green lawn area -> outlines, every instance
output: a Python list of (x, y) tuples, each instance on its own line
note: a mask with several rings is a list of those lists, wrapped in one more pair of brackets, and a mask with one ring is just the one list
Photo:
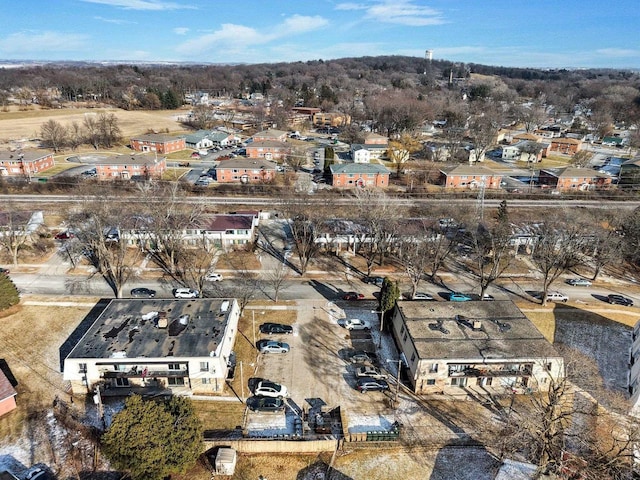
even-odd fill
[(61, 161), (56, 161), (54, 167), (46, 170), (38, 174), (39, 177), (50, 177), (75, 167), (82, 165), (77, 163), (72, 163), (64, 161), (60, 162)]

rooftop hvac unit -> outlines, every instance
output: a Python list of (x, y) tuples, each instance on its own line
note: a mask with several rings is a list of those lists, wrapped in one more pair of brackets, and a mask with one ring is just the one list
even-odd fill
[(226, 300), (222, 302), (220, 308), (221, 313), (225, 313), (228, 311), (230, 303), (228, 300)]

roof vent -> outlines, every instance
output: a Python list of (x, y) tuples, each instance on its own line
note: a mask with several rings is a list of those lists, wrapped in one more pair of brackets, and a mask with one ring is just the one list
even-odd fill
[(221, 303), (220, 310), (222, 313), (226, 313), (228, 311), (230, 303), (228, 300), (226, 300)]
[(158, 328), (165, 329), (169, 326), (168, 325), (167, 313), (163, 311), (158, 313), (157, 326)]
[(474, 331), (478, 331), (482, 329), (482, 322), (479, 320), (474, 320), (472, 326), (472, 327)]
[(436, 330), (446, 335), (450, 333), (448, 329), (445, 328), (443, 324), (444, 320), (437, 320), (436, 323), (430, 323), (429, 326), (430, 329), (436, 331)]

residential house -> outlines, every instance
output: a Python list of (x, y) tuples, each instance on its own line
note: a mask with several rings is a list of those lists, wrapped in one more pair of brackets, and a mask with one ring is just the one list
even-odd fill
[(159, 154), (168, 154), (174, 152), (181, 151), (186, 149), (186, 142), (184, 137), (179, 137), (163, 134), (147, 134), (137, 137), (131, 138), (130, 143), (131, 148), (135, 151), (144, 152), (155, 152)]
[(209, 132), (208, 138), (212, 141), (214, 145), (218, 145), (222, 147), (229, 147), (234, 146), (238, 144), (242, 141), (241, 137), (237, 135), (233, 132), (226, 131), (223, 129), (217, 129)]
[(210, 137), (211, 132), (207, 130), (199, 130), (185, 137), (185, 144), (187, 148), (191, 148), (196, 150), (205, 149), (205, 150), (210, 148), (215, 144)]
[(355, 144), (351, 146), (351, 156), (354, 163), (370, 163), (371, 155), (370, 151), (366, 147), (362, 145)]
[(247, 144), (245, 148), (247, 158), (256, 158), (268, 160), (284, 160), (290, 152), (290, 148), (288, 144), (282, 141), (272, 140), (263, 140), (255, 141)]
[[(355, 156), (356, 152), (361, 152), (357, 154), (360, 160), (362, 160), (368, 156), (369, 162), (373, 160), (379, 160), (387, 155), (388, 145), (384, 144), (352, 144), (350, 149), (352, 157), (355, 163)], [(365, 162), (357, 162), (360, 163), (367, 163)], [(362, 152), (366, 151), (367, 153)]]
[(542, 188), (553, 188), (559, 191), (582, 191), (606, 188), (610, 187), (612, 183), (611, 176), (591, 169), (572, 167), (557, 169), (544, 169), (539, 172), (539, 183)]
[(17, 407), (16, 400), (17, 392), (12, 384), (3, 371), (0, 368), (0, 416), (1, 416), (13, 410)]
[(554, 137), (551, 141), (550, 151), (568, 155), (573, 155), (580, 151), (582, 146), (582, 141), (578, 139), (563, 137)]
[(541, 138), (541, 136), (534, 134), (526, 132), (518, 132), (520, 133), (514, 134), (511, 138), (511, 143), (517, 143), (521, 141), (525, 141), (538, 142)]
[(387, 147), (389, 142), (388, 137), (371, 132), (370, 132), (365, 135), (364, 144), (367, 145), (381, 145)]
[(199, 228), (200, 238), (204, 238), (207, 243), (210, 243), (224, 250), (230, 250), (241, 246), (253, 244), (257, 236), (257, 228), (259, 220), (259, 216), (256, 212), (252, 214), (218, 214), (204, 217), (199, 220)]
[(9, 210), (7, 211), (0, 211), (0, 235), (33, 235), (41, 229), (45, 228), (43, 213), (42, 211), (31, 211)]
[(386, 188), (389, 184), (389, 179), (390, 173), (388, 169), (380, 164), (352, 163), (346, 164), (334, 164), (329, 167), (332, 175), (332, 185), (337, 188), (368, 188), (373, 187)]
[(484, 186), (485, 189), (499, 189), (503, 175), (483, 166), (461, 164), (452, 168), (440, 170), (441, 176), (441, 184), (447, 188), (459, 188), (474, 189)]
[(224, 390), (237, 329), (240, 310), (236, 299), (154, 299), (112, 300), (76, 344), (64, 360), (63, 379), (69, 383), (74, 394), (97, 393), (102, 396), (127, 396), (133, 393), (153, 395), (184, 395), (220, 393)]
[(136, 155), (119, 155), (111, 157), (101, 157), (95, 164), (98, 179), (102, 180), (115, 179), (123, 179), (142, 178), (146, 179), (153, 178), (160, 178), (166, 169), (166, 158), (148, 154), (140, 154)]
[(607, 146), (621, 147), (624, 146), (624, 140), (622, 137), (612, 136), (605, 136), (602, 140), (602, 145)]
[(275, 177), (276, 171), (276, 167), (274, 163), (261, 159), (237, 158), (221, 161), (215, 168), (215, 173), (217, 182), (222, 183), (264, 183), (272, 181)]
[(554, 348), (518, 308), (512, 301), (501, 301), (433, 302), (399, 301), (391, 321), (391, 329), (404, 362), (413, 391), (417, 394), (476, 395), (484, 396), (511, 393), (527, 393), (548, 390), (550, 383), (564, 376), (564, 361)]
[(255, 134), (251, 137), (254, 142), (267, 141), (286, 142), (287, 136), (287, 132), (273, 129), (270, 129), (259, 132)]
[(317, 127), (339, 127), (349, 125), (351, 122), (351, 117), (347, 114), (340, 113), (336, 112), (317, 112), (313, 114), (312, 119), (313, 125)]
[(27, 150), (25, 151), (0, 151), (0, 176), (23, 176), (30, 178), (47, 169), (52, 168), (55, 164), (52, 152), (45, 153), (34, 150)]
[(503, 145), (501, 148), (502, 152), (501, 156), (503, 160), (508, 160), (521, 161), (529, 163), (536, 163), (541, 161), (543, 157), (547, 156), (550, 147), (550, 143), (543, 143), (530, 140), (522, 140), (510, 145)]
[(626, 161), (620, 166), (619, 178), (619, 182), (618, 184), (620, 188), (629, 189), (640, 189), (640, 155), (638, 155), (633, 158)]

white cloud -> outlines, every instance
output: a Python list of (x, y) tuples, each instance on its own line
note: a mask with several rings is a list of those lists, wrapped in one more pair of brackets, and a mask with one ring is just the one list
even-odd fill
[(336, 10), (350, 11), (363, 10), (367, 11), (364, 18), (368, 20), (383, 23), (389, 23), (410, 26), (420, 26), (439, 25), (445, 23), (441, 12), (429, 7), (415, 4), (414, 0), (380, 0), (372, 4), (350, 3), (352, 2), (343, 3), (336, 5)]
[(173, 32), (178, 35), (185, 35), (191, 30), (187, 27), (177, 27), (173, 29)]
[(265, 33), (259, 31), (253, 28), (235, 24), (223, 24), (221, 28), (213, 33), (209, 33), (183, 43), (176, 47), (176, 51), (181, 54), (196, 55), (220, 48), (237, 50), (255, 45), (263, 45), (275, 40), (289, 36), (316, 30), (328, 25), (328, 21), (321, 16), (309, 16), (293, 15), (280, 24), (267, 29)]
[(132, 24), (136, 24), (138, 22), (128, 21), (130, 20), (112, 19), (97, 16), (92, 17), (96, 20), (101, 21), (106, 23), (110, 23), (120, 25)]
[(22, 32), (11, 34), (4, 38), (0, 38), (0, 51), (7, 53), (18, 54), (27, 56), (33, 53), (64, 51), (83, 50), (88, 46), (88, 36), (77, 34), (71, 34), (49, 31), (44, 32)]
[(85, 2), (111, 6), (131, 10), (162, 11), (168, 10), (191, 9), (195, 9), (196, 7), (181, 4), (174, 2), (167, 2), (159, 0), (81, 0)]
[(601, 49), (596, 49), (596, 53), (607, 56), (614, 57), (632, 57), (640, 55), (640, 50), (627, 49), (617, 48), (605, 48)]

